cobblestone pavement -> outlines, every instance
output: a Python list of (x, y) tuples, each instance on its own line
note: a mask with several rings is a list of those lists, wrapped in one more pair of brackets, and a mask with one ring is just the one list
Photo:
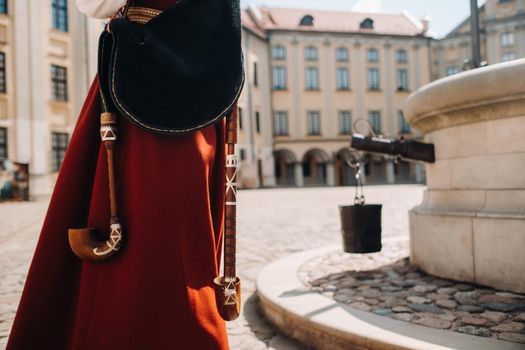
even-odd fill
[[(238, 197), (239, 209), (238, 268), (243, 288), (243, 312), (240, 318), (228, 324), (228, 331), (232, 350), (254, 350), (263, 349), (286, 350), (298, 350), (302, 347), (281, 335), (260, 316), (257, 310), (257, 298), (254, 294), (256, 276), (265, 265), (274, 260), (296, 252), (312, 248), (340, 243), (338, 205), (352, 203), (353, 188), (338, 188), (271, 189), (263, 190), (241, 190)], [(39, 232), (47, 205), (45, 200), (26, 203), (0, 203), (0, 349), (4, 348)], [(397, 186), (371, 186), (364, 188), (368, 203), (383, 203), (383, 236), (388, 237), (400, 236), (408, 237), (408, 222), (407, 211), (422, 200), (423, 186), (399, 185)]]
[(313, 290), (338, 302), (348, 304), (354, 308), (403, 321), (430, 327), (525, 344), (525, 295), (505, 292), (500, 290), (438, 278), (427, 274), (408, 262), (408, 241), (402, 240), (385, 242), (382, 252), (364, 255), (356, 254), (346, 254), (336, 251), (316, 257), (303, 265), (298, 273), (301, 280)]
[(7, 336), (10, 330), (23, 286), (31, 258), (36, 245), (38, 234), (41, 227), (47, 205), (47, 201), (38, 201), (36, 202), (24, 202), (0, 203), (0, 350), (5, 347), (7, 340)]

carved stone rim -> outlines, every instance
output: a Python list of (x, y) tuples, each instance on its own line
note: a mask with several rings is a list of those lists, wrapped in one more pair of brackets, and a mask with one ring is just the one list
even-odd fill
[(425, 133), (448, 127), (467, 124), (496, 119), (516, 117), (525, 115), (525, 63), (525, 58), (498, 64), (461, 73), (435, 81), (422, 87), (410, 95), (405, 104), (405, 114), (408, 122), (418, 129)]

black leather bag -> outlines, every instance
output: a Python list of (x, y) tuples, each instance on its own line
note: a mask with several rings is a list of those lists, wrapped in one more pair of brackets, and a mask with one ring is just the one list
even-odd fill
[(99, 42), (99, 64), (98, 71), (104, 102), (108, 111), (118, 112), (141, 127), (151, 132), (165, 134), (184, 134), (213, 124), (228, 114), (239, 97), (244, 81), (243, 59), (241, 47), (241, 29), (239, 0), (182, 0), (143, 25), (131, 22), (124, 18), (114, 19), (109, 24), (109, 31), (102, 32)]

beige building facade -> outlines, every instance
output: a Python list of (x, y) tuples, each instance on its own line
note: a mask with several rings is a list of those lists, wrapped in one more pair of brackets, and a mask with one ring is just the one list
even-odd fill
[[(370, 121), (376, 133), (396, 137), (402, 135), (409, 137), (415, 136), (403, 116), (403, 104), (410, 92), (431, 80), (429, 62), (431, 38), (426, 35), (426, 26), (407, 15), (363, 14), (321, 11), (263, 8), (252, 8), (245, 10), (243, 20), (245, 37), (257, 36), (261, 46), (267, 45), (262, 55), (269, 66), (258, 64), (259, 76), (269, 76), (270, 106), (266, 129), (271, 126), (272, 142), (264, 145), (273, 149), (275, 184), (280, 186), (348, 185), (354, 183), (354, 174), (346, 164), (352, 124), (359, 118)], [(374, 155), (366, 166), (367, 181), (371, 183), (422, 182), (423, 174), (419, 165), (405, 163), (395, 164), (392, 159)], [(267, 94), (251, 84), (245, 87), (245, 94), (262, 97)], [(253, 69), (253, 52), (248, 52), (248, 66)], [(254, 72), (247, 69), (247, 75), (252, 81)], [(360, 130), (366, 131), (366, 125), (361, 125)], [(252, 114), (249, 119), (256, 120), (256, 115)]]
[(272, 187), (276, 186), (274, 167), (271, 115), (271, 83), (268, 71), (269, 65), (267, 39), (264, 33), (256, 30), (251, 30), (245, 27), (243, 31), (242, 40), (245, 68), (245, 85), (239, 100), (239, 131), (237, 151), (240, 159), (239, 176), (240, 180), (239, 186), (245, 188)]
[[(261, 58), (261, 51), (269, 66), (257, 65), (259, 76), (270, 76), (270, 119), (261, 121), (267, 126), (271, 124), (272, 144), (265, 136), (263, 144), (254, 147), (273, 148), (273, 167), (268, 157), (262, 165), (264, 173), (273, 168), (275, 185), (282, 186), (348, 185), (354, 183), (354, 173), (346, 164), (350, 134), (357, 119), (369, 120), (376, 133), (391, 137), (421, 137), (404, 119), (403, 108), (406, 99), (411, 92), (433, 80), (468, 69), (472, 55), (469, 18), (462, 22), (443, 39), (430, 38), (427, 19), (419, 21), (406, 13), (396, 15), (322, 11), (317, 10), (250, 7), (243, 12), (244, 35), (257, 35), (260, 47), (252, 61)], [(479, 10), (480, 18), (482, 59), (491, 64), (525, 57), (525, 0), (488, 0)], [(389, 157), (370, 156), (365, 167), (365, 182), (372, 183), (424, 182), (425, 175), (422, 165), (402, 162), (397, 164)], [(245, 93), (267, 97), (266, 92), (247, 84)], [(358, 124), (358, 131), (366, 131), (366, 124)], [(247, 118), (255, 120), (257, 116), (253, 113)], [(260, 173), (262, 169), (252, 169), (252, 173)], [(261, 49), (266, 44), (266, 51)]]
[[(481, 51), (482, 61), (489, 65), (525, 57), (525, 0), (488, 0), (479, 9)], [(471, 68), (472, 50), (470, 32), (470, 17), (462, 22), (441, 40), (434, 41), (432, 47), (432, 78), (436, 79), (457, 73)]]
[(7, 158), (18, 162), (29, 163), (32, 193), (48, 192), (54, 183), (78, 115), (93, 74), (87, 53), (89, 49), (88, 33), (90, 26), (84, 16), (80, 14), (74, 5), (74, 0), (8, 0), (0, 2), (0, 158)]

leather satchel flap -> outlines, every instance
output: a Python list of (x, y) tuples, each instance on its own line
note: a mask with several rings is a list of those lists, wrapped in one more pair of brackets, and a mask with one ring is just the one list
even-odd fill
[[(134, 122), (152, 132), (177, 134), (190, 132), (216, 122), (228, 113), (240, 94), (244, 80), (243, 61), (241, 47), (241, 32), (239, 0), (183, 0), (143, 25), (136, 24), (123, 19), (114, 20), (110, 24), (112, 40), (106, 40), (112, 44), (111, 59), (102, 60), (102, 69), (108, 71), (107, 81), (101, 73), (101, 83), (108, 82), (112, 101), (120, 112)], [(108, 60), (109, 67), (103, 67)]]

